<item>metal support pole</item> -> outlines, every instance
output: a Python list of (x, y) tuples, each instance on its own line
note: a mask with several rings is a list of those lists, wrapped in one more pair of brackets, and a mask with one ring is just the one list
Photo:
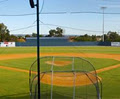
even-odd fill
[(37, 68), (38, 82), (38, 99), (40, 99), (40, 48), (39, 35), (40, 34), (39, 31), (39, 0), (36, 0), (36, 4), (34, 4), (34, 0), (29, 0), (31, 8), (34, 8), (36, 5), (37, 15)]
[(75, 67), (74, 66), (74, 56), (72, 59), (72, 70), (73, 72)]
[(103, 43), (104, 41), (104, 7), (103, 9)]
[(75, 95), (76, 83), (76, 77), (75, 66), (74, 61), (75, 61), (73, 56), (72, 61), (72, 66), (73, 78), (73, 99), (75, 99)]
[(103, 37), (102, 41), (104, 42), (104, 10), (107, 8), (105, 7), (101, 7), (101, 8), (103, 11)]
[(54, 72), (53, 72), (54, 60), (55, 60), (53, 55), (52, 65), (51, 70), (51, 99), (53, 99), (53, 76)]
[(73, 84), (74, 82), (73, 87), (74, 85), (73, 92), (73, 99), (75, 99), (76, 94), (75, 96), (76, 92), (76, 72), (73, 72), (74, 77), (74, 81)]
[(38, 99), (40, 99), (40, 49), (39, 44), (40, 46), (39, 37), (39, 0), (37, 0), (36, 8), (37, 10), (37, 62), (38, 76)]

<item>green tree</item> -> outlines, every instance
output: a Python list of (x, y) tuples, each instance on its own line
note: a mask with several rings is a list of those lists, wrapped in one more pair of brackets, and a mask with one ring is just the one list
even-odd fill
[(52, 37), (54, 37), (56, 32), (56, 30), (55, 29), (51, 29), (49, 32), (49, 36)]
[(15, 35), (11, 35), (10, 38), (11, 43), (12, 42), (16, 42), (17, 41), (17, 37)]
[(30, 37), (31, 37), (31, 36), (27, 34), (26, 36), (25, 34), (25, 38)]
[(120, 41), (120, 37), (118, 33), (117, 32), (113, 32), (109, 31), (107, 34), (108, 38), (108, 41), (115, 42), (119, 42)]
[(62, 29), (58, 27), (55, 29), (51, 29), (49, 32), (49, 36), (52, 37), (62, 37), (63, 35), (63, 29)]
[(1, 42), (5, 41), (9, 41), (10, 40), (10, 36), (9, 31), (7, 28), (7, 26), (6, 26), (2, 23), (0, 23), (0, 40)]
[(3, 38), (3, 41), (7, 41), (7, 42), (11, 40), (9, 32), (5, 34)]
[(92, 35), (91, 39), (92, 37), (92, 41), (96, 41), (97, 40), (96, 35)]
[(44, 37), (44, 35), (39, 35), (39, 37)]
[(58, 37), (62, 37), (63, 35), (63, 29), (62, 29), (58, 27), (56, 29), (55, 36)]
[(37, 34), (36, 33), (32, 33), (32, 37), (37, 37)]

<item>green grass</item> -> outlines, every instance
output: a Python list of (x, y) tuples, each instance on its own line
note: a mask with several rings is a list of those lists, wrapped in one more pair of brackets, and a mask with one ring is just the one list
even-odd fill
[[(49, 52), (50, 53), (54, 52), (65, 53), (72, 53), (70, 52), (74, 53), (72, 52), (77, 53), (101, 53), (116, 54), (120, 54), (120, 47), (95, 47), (97, 46), (93, 47), (85, 47), (82, 46), (78, 47), (41, 47), (41, 52), (44, 53), (48, 52), (47, 53)], [(18, 53), (16, 54), (23, 53), (36, 53), (36, 47), (17, 47), (15, 48), (0, 48), (0, 54), (15, 54)]]
[[(5, 66), (17, 68), (22, 69), (29, 70), (29, 69), (32, 64), (36, 59), (37, 58), (24, 58), (22, 59), (16, 59), (2, 60), (0, 62), (0, 66)], [(97, 58), (84, 58), (91, 62), (96, 69), (98, 69), (110, 66), (118, 64), (120, 64), (120, 61), (115, 60), (111, 59), (107, 59)], [(42, 64), (43, 63), (46, 63), (44, 62), (48, 60), (43, 60)], [(79, 59), (74, 62), (77, 62), (78, 64), (79, 61)], [(69, 67), (68, 65), (67, 69)], [(53, 59), (48, 59), (51, 60)], [(70, 61), (72, 61), (71, 59)]]
[(0, 61), (0, 66), (5, 66), (17, 68), (22, 69), (29, 70), (31, 65), (32, 65), (32, 63), (37, 59), (35, 58), (24, 58), (22, 59), (13, 59)]
[[(0, 69), (0, 99), (29, 99), (29, 74), (27, 73), (12, 71), (8, 70)], [(120, 82), (120, 68), (117, 68), (115, 69), (99, 73), (99, 75), (102, 79), (103, 85), (103, 99), (120, 99), (119, 93), (120, 91), (119, 80)], [(120, 54), (120, 47), (41, 47), (41, 52), (46, 53), (50, 52), (69, 53), (99, 53), (116, 54)], [(22, 69), (29, 70), (29, 69), (31, 65), (36, 59), (37, 58), (26, 58), (22, 59), (17, 59), (1, 60), (0, 62), (0, 66), (4, 66)], [(98, 69), (111, 66), (113, 65), (120, 64), (120, 61), (115, 60), (111, 59), (85, 58), (86, 59), (90, 61), (95, 67), (97, 69)], [(36, 48), (34, 47), (18, 47), (16, 48), (0, 48), (0, 54), (11, 54), (30, 53), (34, 53), (36, 52)], [(54, 86), (54, 97), (58, 97), (55, 99), (71, 99), (70, 96), (72, 93), (72, 88), (67, 88)], [(48, 88), (47, 92), (43, 92), (42, 97), (46, 97), (46, 95), (50, 96), (49, 91), (50, 86), (46, 86), (45, 84), (42, 84), (42, 89)], [(87, 90), (86, 89), (85, 87), (84, 87), (78, 87), (76, 90), (79, 94)], [(90, 94), (93, 87), (93, 86), (87, 86), (88, 90), (88, 91)], [(70, 65), (69, 65), (65, 67), (63, 68), (65, 69), (71, 69)], [(45, 66), (47, 67), (42, 67), (43, 72), (46, 68), (51, 68), (48, 66), (49, 67)], [(64, 67), (57, 67), (59, 68), (55, 68), (55, 70), (59, 70)], [(76, 60), (76, 67), (78, 64), (79, 60)], [(45, 61), (44, 59), (41, 63), (41, 64), (45, 63)], [(75, 68), (79, 69), (78, 67)], [(79, 91), (80, 89), (81, 91), (81, 92)], [(91, 99), (93, 99), (92, 97)]]
[[(29, 99), (29, 78), (28, 73), (24, 73), (20, 72), (12, 71), (1, 69), (0, 70), (0, 75), (2, 75), (0, 81), (0, 86), (1, 84), (0, 89), (1, 89), (0, 92), (0, 99)], [(37, 58), (27, 58), (23, 59), (13, 59), (0, 61), (0, 66), (4, 66), (16, 68), (22, 69), (29, 70), (29, 69), (31, 65), (36, 59)], [(115, 60), (109, 59), (101, 59), (91, 58), (87, 58), (87, 60), (89, 60), (95, 67), (97, 69), (110, 66), (111, 65), (115, 65), (120, 63), (120, 62)], [(73, 90), (70, 88), (64, 88), (67, 90), (62, 91), (63, 88), (58, 87), (54, 87), (55, 91), (54, 95), (64, 99), (68, 99), (70, 98), (69, 96), (70, 92), (72, 95), (72, 91), (70, 91), (68, 90)], [(81, 87), (75, 90), (78, 92), (80, 92), (79, 89), (81, 89), (85, 91), (85, 90), (86, 89)], [(69, 66), (67, 66), (63, 68), (65, 69), (63, 70), (67, 69), (71, 69), (71, 67)], [(48, 66), (44, 67), (46, 66), (42, 67), (43, 70), (47, 68), (51, 68), (49, 66), (47, 67)], [(106, 75), (102, 75), (102, 73), (99, 75), (103, 78), (107, 76)], [(59, 70), (64, 67), (57, 67), (57, 70)], [(41, 67), (44, 62), (45, 64), (45, 60), (42, 60)], [(106, 91), (103, 93), (105, 93), (110, 90), (106, 88)], [(46, 93), (45, 93), (41, 96), (45, 97)], [(63, 96), (61, 95), (65, 93), (66, 92), (66, 95)], [(43, 89), (46, 88), (44, 84), (43, 86)], [(76, 62), (79, 62), (79, 60), (76, 60)], [(92, 86), (90, 89), (93, 88)], [(47, 86), (48, 90), (50, 87), (48, 88)], [(105, 83), (107, 86), (106, 82)], [(68, 94), (67, 91), (69, 92)], [(90, 90), (89, 92), (91, 92)], [(57, 99), (59, 99), (58, 97)]]
[(99, 76), (102, 77), (103, 89), (103, 99), (120, 99), (120, 94), (119, 96), (120, 88), (120, 71), (119, 73), (120, 69), (120, 68), (118, 68), (105, 72), (100, 73)]
[[(0, 99), (29, 99), (29, 88), (28, 78), (28, 74), (19, 72), (12, 71), (1, 69), (0, 70), (0, 76), (1, 74), (0, 79)], [(19, 98), (22, 97), (24, 98)], [(26, 98), (27, 96), (28, 98)]]

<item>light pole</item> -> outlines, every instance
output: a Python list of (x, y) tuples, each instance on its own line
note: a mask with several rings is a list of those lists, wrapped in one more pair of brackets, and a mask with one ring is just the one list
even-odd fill
[(32, 8), (34, 8), (36, 5), (37, 15), (37, 68), (38, 82), (38, 99), (40, 99), (40, 51), (39, 44), (40, 46), (39, 39), (39, 0), (36, 0), (36, 4), (35, 5), (33, 0), (29, 0), (31, 7)]
[(104, 10), (108, 7), (101, 7), (101, 8), (103, 11), (103, 37), (102, 41), (104, 42)]

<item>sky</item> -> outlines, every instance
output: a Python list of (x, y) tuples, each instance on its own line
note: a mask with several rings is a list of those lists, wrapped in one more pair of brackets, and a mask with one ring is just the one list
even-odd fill
[[(44, 0), (44, 3), (43, 8), (41, 13), (52, 12), (67, 12), (64, 14), (40, 14), (40, 20), (42, 23), (40, 22), (40, 34), (48, 34), (50, 29), (55, 29), (56, 27), (60, 27), (64, 30), (64, 34), (67, 35), (81, 35), (85, 34), (94, 35), (102, 35), (103, 15), (101, 14), (89, 13), (77, 13), (71, 14), (71, 12), (101, 12), (102, 14), (102, 11), (101, 7), (108, 7), (104, 10), (105, 12), (106, 13), (120, 13), (120, 1), (118, 0)], [(30, 8), (29, 1), (30, 0), (0, 0), (0, 23), (4, 23), (8, 28), (9, 29), (11, 34), (29, 34), (36, 33), (36, 15), (22, 16), (6, 16), (9, 15), (16, 15), (27, 14), (36, 13), (36, 9), (34, 8), (35, 9)], [(105, 28), (105, 33), (107, 33), (109, 31), (115, 31), (119, 33), (120, 31), (120, 14), (109, 14), (105, 14)], [(40, 11), (41, 11), (43, 0), (40, 0)], [(27, 28), (25, 28), (30, 26), (34, 26), (33, 27)], [(50, 23), (51, 24), (53, 25), (51, 27)], [(35, 2), (37, 1), (35, 0), (34, 0)], [(50, 25), (46, 25), (47, 24), (48, 24)]]

